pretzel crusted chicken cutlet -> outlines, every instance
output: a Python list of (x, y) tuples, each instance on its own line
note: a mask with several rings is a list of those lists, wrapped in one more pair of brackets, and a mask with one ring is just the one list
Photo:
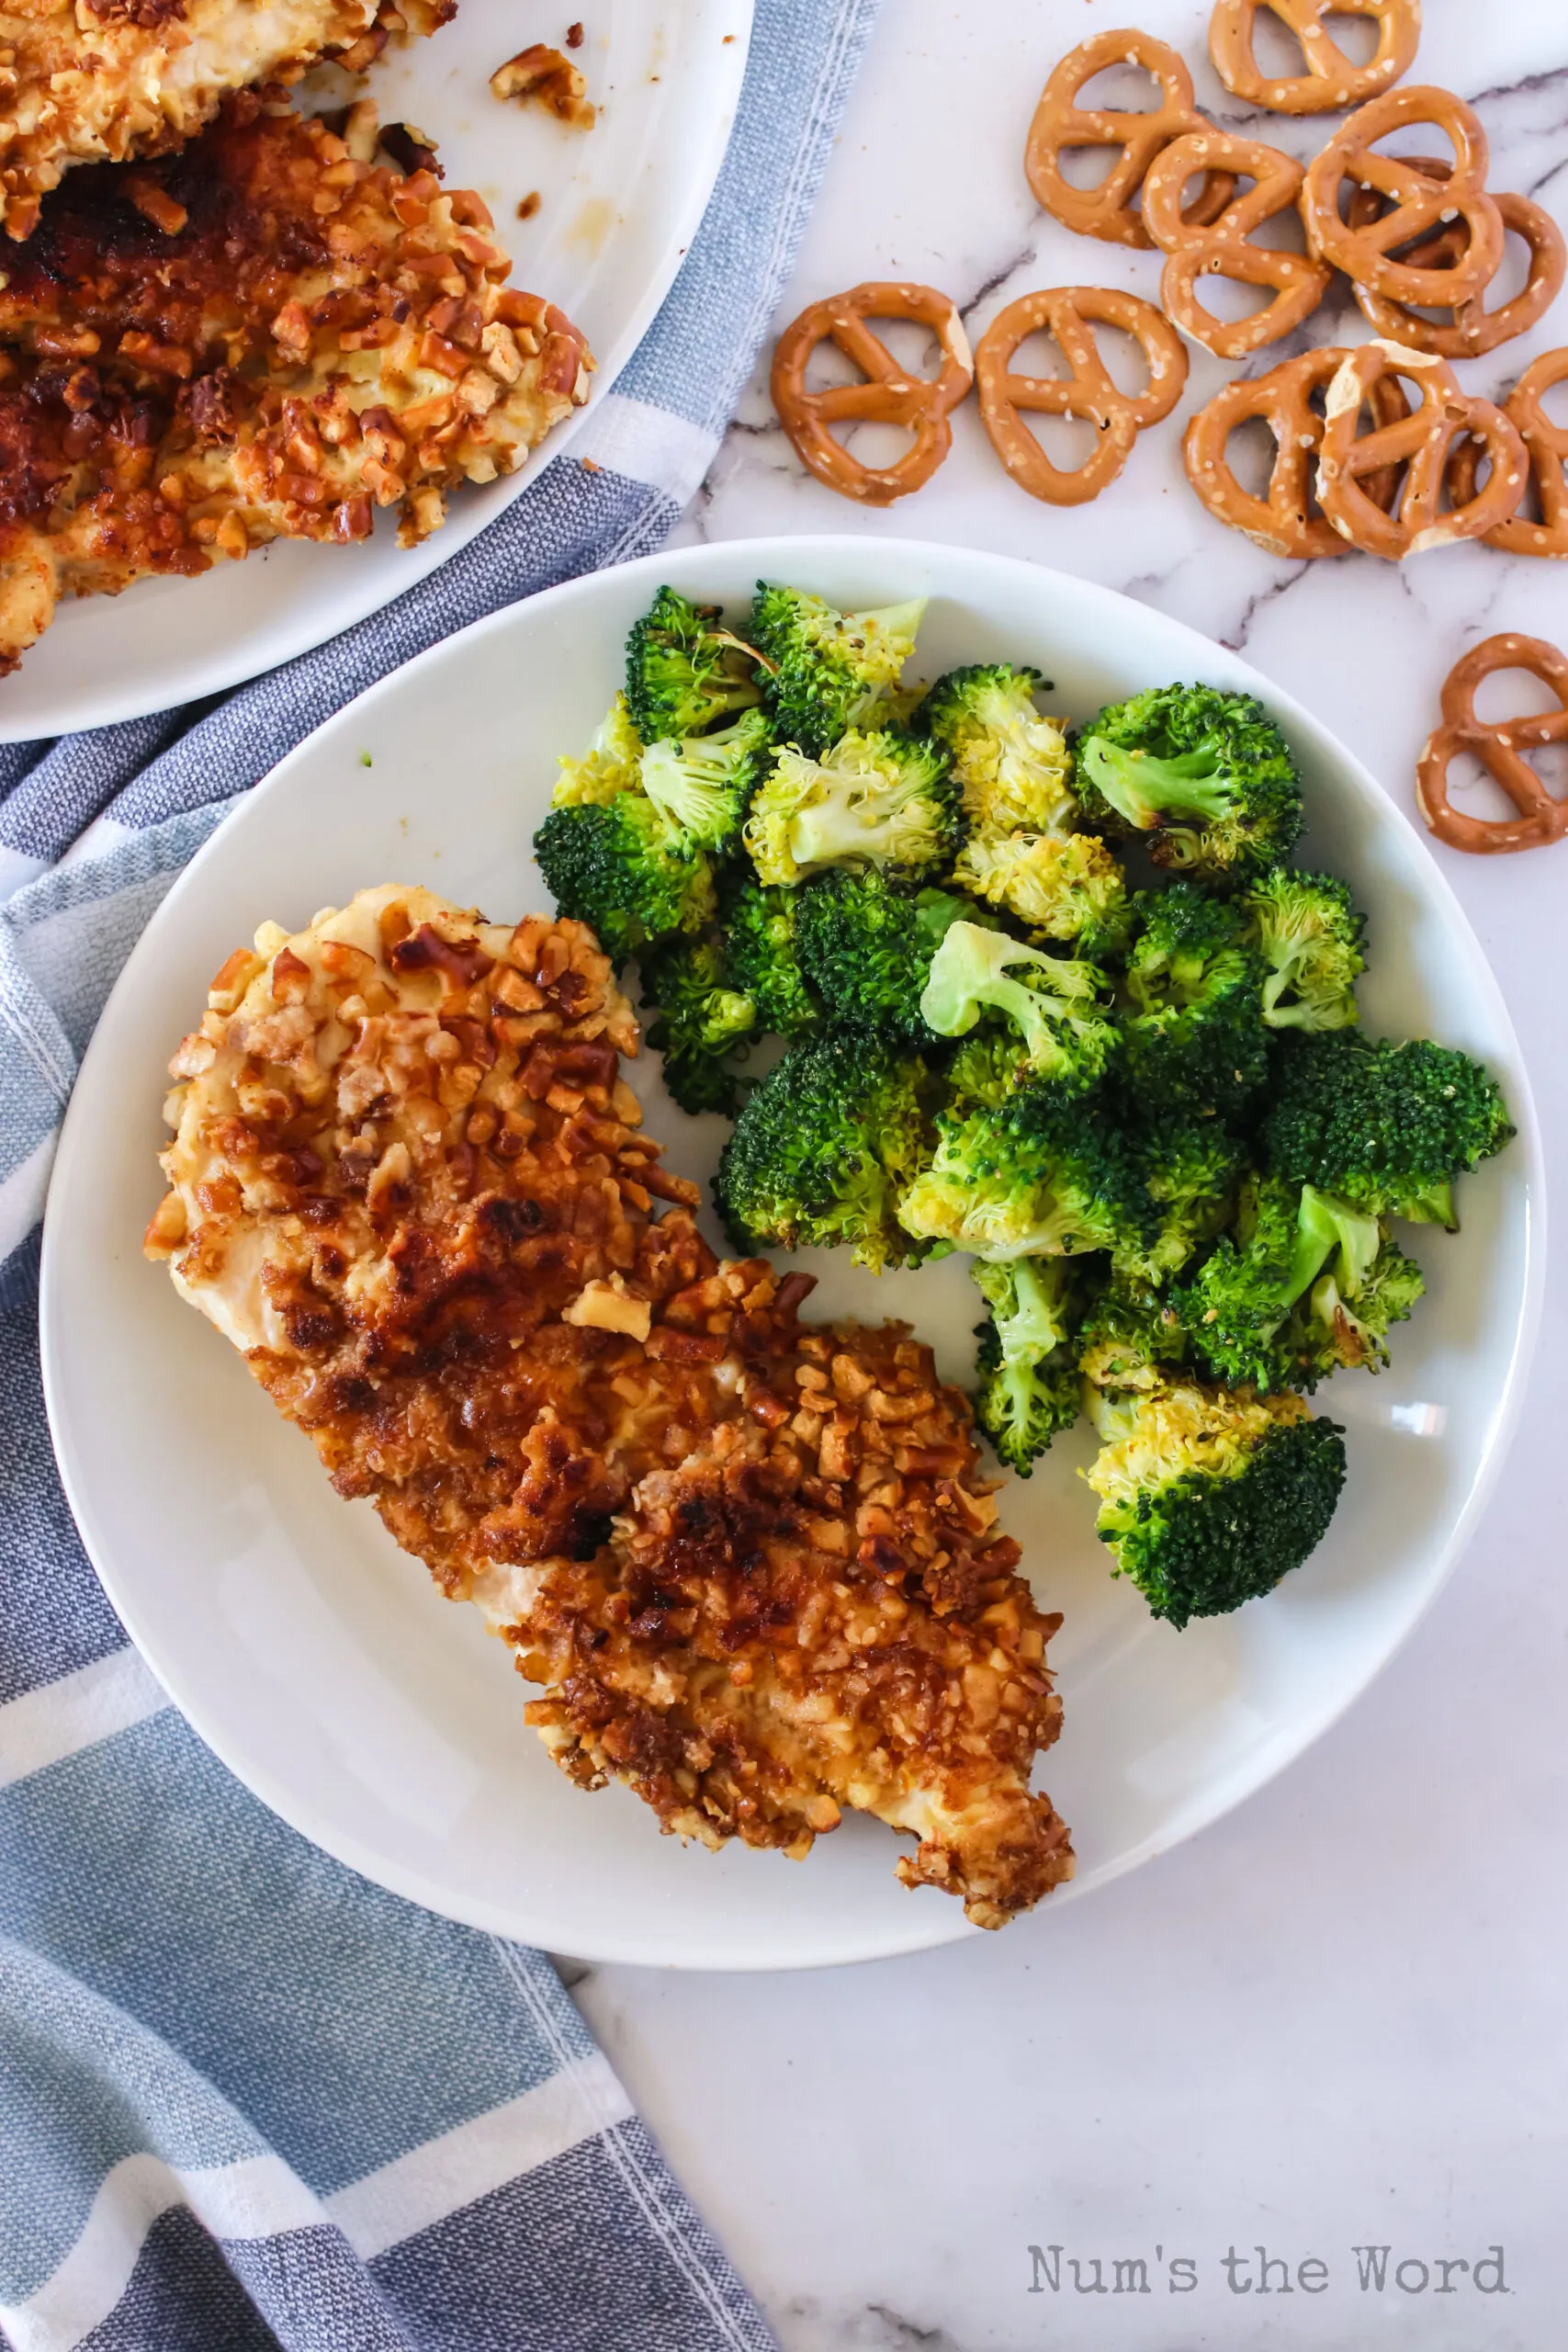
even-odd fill
[(400, 507), (401, 541), (412, 545), (441, 524), (449, 490), (507, 473), (586, 395), (592, 362), (581, 334), (543, 299), (504, 286), (510, 265), (479, 198), (374, 161), (378, 129), (367, 101), (351, 110), (341, 137), (322, 121), (272, 110), (248, 92), (228, 102), (218, 123), (178, 154), (140, 166), (103, 166), (73, 175), (9, 261), (0, 290), (0, 669), (9, 669), (49, 624), (61, 595), (116, 592), (150, 572), (197, 573), (280, 536), (346, 543), (368, 536), (375, 505)]
[(527, 1710), (559, 1765), (583, 1786), (625, 1780), (671, 1831), (716, 1846), (731, 1837), (798, 1855), (854, 1806), (918, 1838), (899, 1874), (956, 1893), (980, 1925), (998, 1926), (1072, 1872), (1067, 1831), (1029, 1775), (1060, 1720), (1043, 1655), (1057, 1621), (1038, 1611), (977, 1466), (967, 1406), (903, 1326), (839, 1329), (797, 1320), (808, 1277), (778, 1275), (763, 1260), (720, 1264), (692, 1221), (697, 1188), (662, 1170), (618, 1061), (637, 1047), (637, 1023), (590, 931), (567, 920), (494, 926), (420, 889), (384, 886), (290, 938), (268, 925), (218, 974), (204, 1019), (175, 1056), (167, 1191), (146, 1237), (182, 1292), (231, 1340), (281, 1410), (310, 1436), (340, 1494), (367, 1498), (450, 1598), (473, 1600), (543, 1693)]

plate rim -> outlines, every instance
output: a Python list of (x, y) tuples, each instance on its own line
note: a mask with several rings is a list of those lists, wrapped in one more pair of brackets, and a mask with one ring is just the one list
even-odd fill
[(671, 287), (706, 212), (732, 137), (755, 27), (755, 0), (710, 0), (738, 13), (733, 44), (722, 48), (718, 67), (728, 83), (688, 195), (619, 336), (596, 361), (587, 401), (560, 421), (505, 482), (505, 493), (485, 517), (452, 516), (412, 554), (412, 564), (396, 573), (388, 588), (348, 598), (326, 629), (308, 621), (289, 631), (285, 606), (264, 655), (254, 659), (238, 645), (231, 662), (214, 662), (171, 695), (167, 687), (124, 687), (95, 697), (90, 687), (67, 689), (61, 724), (7, 718), (0, 690), (0, 745), (56, 740), (153, 716), (235, 690), (333, 641), (423, 583), (500, 519), (551, 461), (563, 454), (599, 411), (645, 338)]
[[(699, 544), (588, 572), (482, 616), (378, 679), (310, 733), (248, 791), (175, 878), (127, 958), (84, 1052), (62, 1125), (44, 1211), (39, 1290), (40, 1360), (46, 1415), (62, 1487), (87, 1557), (137, 1651), (189, 1725), (239, 1781), (299, 1835), (376, 1884), (468, 1926), (605, 1963), (747, 1973), (855, 1964), (939, 1948), (979, 1934), (955, 1903), (923, 1915), (911, 1905), (908, 1932), (894, 1941), (872, 1932), (831, 1944), (807, 1934), (786, 1960), (750, 1954), (714, 1960), (661, 1927), (657, 1955), (637, 1934), (597, 1936), (591, 1952), (547, 1917), (524, 1928), (499, 1905), (455, 1902), (415, 1869), (365, 1860), (365, 1844), (353, 1834), (324, 1836), (292, 1797), (278, 1794), (270, 1770), (239, 1758), (198, 1693), (192, 1700), (178, 1671), (168, 1677), (139, 1631), (137, 1605), (123, 1597), (98, 1512), (78, 1471), (75, 1443), (62, 1405), (62, 1250), (52, 1208), (88, 1133), (81, 1089), (116, 998), (156, 956), (164, 920), (174, 921), (225, 833), (339, 727), (347, 731), (368, 703), (449, 657), (451, 649), (516, 625), (520, 616), (592, 600), (606, 581), (644, 580), (684, 585), (719, 557), (766, 571), (788, 561), (808, 568), (820, 553), (851, 554), (862, 563), (942, 565), (957, 559), (1038, 582), (1042, 576), (1111, 615), (1136, 600), (1101, 584), (1018, 557), (951, 542), (836, 533), (773, 533)], [(1213, 1826), (1257, 1794), (1315, 1744), (1371, 1688), (1414, 1634), (1451, 1577), (1498, 1483), (1515, 1441), (1543, 1316), (1547, 1223), (1544, 1153), (1532, 1080), (1503, 989), (1473, 925), (1441, 865), (1433, 858), (1428, 878), (1445, 920), (1472, 948), (1499, 1035), (1510, 1048), (1509, 1105), (1523, 1165), (1518, 1185), (1523, 1249), (1520, 1306), (1490, 1440), (1466, 1498), (1432, 1564), (1417, 1602), (1354, 1683), (1270, 1746), (1259, 1768), (1237, 1780), (1221, 1802), (1067, 1883), (1033, 1917), (1049, 1916)], [(1366, 765), (1324, 722), (1248, 661), (1172, 615), (1159, 620), (1247, 675), (1280, 718), (1334, 761), (1383, 824), (1403, 822), (1397, 807)]]

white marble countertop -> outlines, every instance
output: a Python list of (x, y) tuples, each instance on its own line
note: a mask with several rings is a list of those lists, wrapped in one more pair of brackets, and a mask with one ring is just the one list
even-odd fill
[[(1501, 1491), (1444, 1597), (1383, 1678), (1304, 1760), (1217, 1828), (1084, 1903), (922, 1958), (817, 1975), (734, 1978), (590, 1970), (576, 1993), (683, 2179), (763, 2303), (786, 2352), (980, 2352), (980, 2347), (1273, 2347), (1557, 2352), (1567, 2337), (1562, 2193), (1568, 2173), (1568, 2050), (1562, 1994), (1568, 1880), (1566, 1380), (1554, 1349), (1568, 1301), (1559, 1252), (1535, 1390)], [(1238, 647), (1359, 751), (1404, 811), (1441, 678), (1468, 642), (1508, 627), (1568, 643), (1568, 568), (1450, 549), (1396, 570), (1359, 556), (1307, 568), (1276, 562), (1202, 514), (1180, 473), (1180, 424), (1229, 371), (1200, 352), (1178, 416), (1142, 439), (1114, 489), (1079, 511), (1040, 506), (1003, 478), (968, 404), (949, 461), (924, 492), (886, 513), (858, 514), (801, 473), (755, 385), (680, 537), (844, 527), (986, 544), (1111, 583)], [(976, 328), (1024, 289), (1085, 280), (1155, 293), (1158, 258), (1074, 238), (1037, 212), (1021, 175), (1022, 138), (1044, 72), (1068, 46), (1126, 17), (1124, 0), (886, 0), (780, 324), (811, 300), (866, 278), (907, 274), (950, 290)], [(1431, 0), (1416, 73), (1478, 103), (1493, 141), (1492, 185), (1533, 195), (1568, 222), (1568, 28), (1561, 0), (1509, 0), (1489, 10)], [(1568, 1151), (1562, 1085), (1568, 847), (1494, 860), (1438, 854), (1493, 959), (1530, 1057), (1550, 1158)], [(1238, 120), (1208, 66), (1198, 0), (1143, 0), (1137, 20), (1184, 50), (1206, 107)], [(1490, 395), (1568, 334), (1568, 296), (1541, 330), (1460, 372)], [(1075, 2292), (1093, 2286), (1093, 2258), (1147, 2261), (1151, 2292)], [(1325, 125), (1270, 119), (1257, 133), (1305, 157)], [(1384, 2291), (1359, 2285), (1355, 2245), (1393, 2247)], [(1291, 2291), (1258, 2292), (1258, 2246), (1291, 2263)], [(1029, 2246), (1063, 2247), (1060, 2290), (1034, 2275)], [(1502, 2245), (1505, 2271), (1450, 2268)], [(1331, 332), (1360, 339), (1356, 312)]]

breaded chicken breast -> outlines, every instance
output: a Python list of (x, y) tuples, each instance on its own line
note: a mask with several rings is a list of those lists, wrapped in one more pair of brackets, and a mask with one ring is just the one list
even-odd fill
[(1060, 1722), (1043, 1653), (1057, 1621), (1038, 1611), (977, 1466), (967, 1407), (903, 1327), (839, 1330), (797, 1320), (809, 1281), (753, 1261), (720, 1265), (691, 1220), (696, 1188), (663, 1171), (618, 1068), (638, 1035), (608, 963), (582, 926), (532, 918), (509, 930), (416, 890), (385, 886), (288, 939), (269, 926), (217, 977), (203, 1022), (175, 1056), (166, 1194), (146, 1242), (315, 1445), (341, 1494), (366, 1497), (449, 1597), (474, 1600), (543, 1694), (528, 1710), (558, 1764), (583, 1786), (624, 1779), (673, 1833), (804, 1851), (853, 1806), (919, 1840), (900, 1875), (956, 1893), (980, 1925), (998, 1926), (1071, 1873), (1067, 1832), (1029, 1774)]
[(8, 669), (46, 628), (62, 595), (116, 592), (150, 572), (197, 573), (280, 536), (344, 543), (368, 536), (375, 505), (398, 505), (403, 543), (419, 541), (442, 522), (451, 488), (508, 473), (586, 395), (592, 362), (580, 334), (548, 303), (504, 285), (510, 265), (479, 198), (373, 160), (375, 122), (363, 106), (342, 135), (244, 95), (190, 148), (150, 164), (77, 173), (49, 202), (39, 228), (11, 256), (0, 294), (0, 670)]

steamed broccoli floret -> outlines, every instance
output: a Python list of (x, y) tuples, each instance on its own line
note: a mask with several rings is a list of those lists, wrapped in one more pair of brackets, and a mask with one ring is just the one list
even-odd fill
[[(1001, 1072), (1010, 1057), (1010, 1084), (1033, 1079), (1078, 1093), (1099, 1084), (1118, 1045), (1116, 1029), (1103, 1010), (1104, 976), (1092, 965), (1046, 954), (999, 931), (961, 920), (951, 924), (932, 956), (919, 1009), (925, 1022), (939, 1036), (966, 1036), (987, 1014), (998, 1016), (1007, 1035), (1008, 1052), (993, 1051), (984, 1057), (987, 1072)], [(956, 1079), (961, 1091), (987, 1099), (972, 1068)]]
[(1037, 712), (1033, 696), (1049, 684), (1036, 670), (998, 663), (969, 666), (947, 673), (930, 691), (912, 722), (942, 743), (951, 755), (965, 816), (974, 830), (993, 833), (1068, 831), (1078, 809), (1071, 786), (1071, 760), (1066, 737), (1058, 722)]
[(738, 845), (741, 826), (753, 791), (763, 772), (772, 740), (770, 723), (764, 711), (751, 708), (729, 728), (704, 736), (657, 740), (643, 752), (639, 765), (641, 789), (675, 828), (703, 848), (719, 852)]
[(579, 804), (551, 810), (534, 837), (535, 858), (561, 913), (590, 924), (611, 959), (618, 963), (645, 944), (674, 932), (699, 932), (711, 921), (716, 905), (712, 867), (705, 853), (674, 832), (660, 811), (643, 795), (627, 792), (604, 804)]
[(1153, 1205), (1151, 1228), (1129, 1234), (1113, 1247), (1112, 1264), (1116, 1274), (1138, 1282), (1162, 1283), (1178, 1272), (1199, 1250), (1213, 1240), (1230, 1220), (1244, 1164), (1243, 1148), (1215, 1118), (1176, 1121), (1138, 1131), (1134, 1143), (1134, 1163)]
[(727, 973), (731, 985), (749, 995), (755, 1005), (758, 1031), (794, 1039), (816, 1027), (821, 1014), (801, 966), (798, 948), (798, 918), (803, 894), (788, 889), (766, 887), (750, 879), (734, 879), (721, 891), (721, 922), (725, 936)]
[(991, 1312), (979, 1330), (976, 1419), (1000, 1459), (1024, 1477), (1057, 1432), (1074, 1424), (1080, 1408), (1080, 1383), (1072, 1348), (1072, 1273), (1064, 1260), (1022, 1259), (1008, 1264), (976, 1262), (970, 1271)]
[(1089, 956), (1110, 956), (1121, 952), (1128, 929), (1126, 885), (1122, 867), (1105, 842), (1087, 834), (1062, 835), (1018, 832), (1003, 835), (976, 832), (964, 844), (952, 870), (954, 883), (989, 904), (1004, 908), (1042, 937), (1076, 944)]
[(1145, 692), (1101, 711), (1077, 740), (1076, 785), (1088, 820), (1112, 832), (1150, 833), (1149, 853), (1156, 863), (1223, 886), (1239, 884), (1283, 860), (1299, 836), (1303, 824), (1300, 781), (1285, 739), (1254, 697), (1201, 685), (1176, 685)]
[(770, 668), (766, 692), (781, 736), (809, 752), (822, 752), (848, 730), (884, 724), (897, 715), (897, 691), (903, 667), (912, 652), (925, 605), (924, 598), (864, 613), (842, 613), (804, 590), (759, 582), (750, 619), (750, 637)]
[(856, 1262), (876, 1269), (918, 1255), (899, 1228), (893, 1204), (920, 1163), (927, 1147), (922, 1065), (865, 1031), (836, 1031), (793, 1049), (769, 1072), (744, 1105), (723, 1153), (715, 1181), (716, 1203), (730, 1234), (742, 1249), (849, 1245)]
[(620, 792), (638, 789), (642, 742), (631, 718), (625, 695), (618, 694), (581, 759), (558, 758), (559, 775), (552, 796), (553, 808), (609, 802)]
[(648, 1034), (648, 1043), (664, 1055), (664, 1081), (678, 1105), (692, 1114), (713, 1110), (733, 1115), (739, 1097), (734, 1068), (734, 1049), (756, 1026), (756, 1009), (750, 997), (727, 985), (724, 950), (717, 939), (692, 939), (682, 936), (645, 952), (638, 957), (644, 982), (643, 1005), (659, 1012)]
[(1143, 926), (1128, 958), (1124, 986), (1129, 1007), (1124, 1024), (1127, 1087), (1134, 1102), (1162, 1107), (1182, 1107), (1230, 1115), (1240, 1111), (1268, 1075), (1268, 1040), (1262, 1019), (1262, 960), (1242, 943), (1244, 921), (1228, 903), (1207, 896), (1191, 884), (1179, 882), (1138, 896), (1133, 904)]
[(1278, 1049), (1273, 1102), (1261, 1128), (1266, 1165), (1293, 1183), (1315, 1185), (1371, 1215), (1458, 1227), (1451, 1180), (1503, 1148), (1514, 1134), (1498, 1085), (1484, 1066), (1466, 1054), (1427, 1041), (1370, 1041), (1355, 1031), (1292, 1039)]
[(955, 813), (944, 753), (928, 741), (890, 732), (864, 734), (851, 732), (840, 739), (818, 763), (790, 744), (778, 750), (754, 797), (744, 837), (759, 876), (765, 883), (791, 886), (820, 868), (842, 865), (895, 865), (914, 870), (944, 864), (952, 842)]
[(1047, 1091), (1024, 1088), (1000, 1110), (956, 1108), (938, 1119), (936, 1151), (898, 1202), (898, 1217), (908, 1232), (925, 1241), (942, 1242), (998, 1262), (1027, 1256), (1070, 1255), (1109, 1249), (1120, 1235), (1143, 1222), (1147, 1206), (1119, 1134), (1080, 1102), (1061, 1103)]
[(1175, 1307), (1159, 1291), (1146, 1283), (1118, 1278), (1106, 1286), (1083, 1317), (1077, 1338), (1077, 1363), (1081, 1377), (1096, 1388), (1120, 1396), (1131, 1391), (1150, 1392), (1168, 1385), (1172, 1369), (1185, 1362), (1189, 1352), (1187, 1334)]
[(1298, 1188), (1273, 1177), (1249, 1186), (1235, 1239), (1222, 1239), (1190, 1284), (1177, 1293), (1175, 1302), (1204, 1364), (1223, 1380), (1267, 1387), (1311, 1387), (1337, 1368), (1362, 1365), (1375, 1371), (1388, 1361), (1386, 1336), (1390, 1322), (1405, 1317), (1423, 1286), (1418, 1270), (1382, 1237), (1378, 1220), (1309, 1185)]
[(949, 927), (976, 912), (970, 901), (932, 887), (912, 892), (877, 869), (838, 868), (810, 880), (797, 897), (797, 941), (802, 969), (822, 1000), (829, 1020), (881, 1029), (890, 1035), (928, 1042), (931, 1033), (921, 1014), (921, 996), (933, 956)]
[(1194, 1618), (1224, 1614), (1272, 1589), (1316, 1547), (1332, 1520), (1347, 1471), (1342, 1430), (1329, 1420), (1314, 1419), (1297, 1396), (1258, 1396), (1184, 1384), (1113, 1402), (1089, 1392), (1090, 1413), (1106, 1442), (1086, 1478), (1101, 1498), (1096, 1530), (1116, 1556), (1117, 1571), (1135, 1583), (1155, 1615), (1180, 1629)]
[(1258, 879), (1245, 899), (1248, 943), (1257, 948), (1269, 969), (1262, 993), (1264, 1021), (1271, 1027), (1326, 1032), (1354, 1026), (1359, 1021), (1354, 986), (1366, 967), (1364, 948), (1365, 920), (1354, 905), (1346, 885), (1331, 876), (1304, 874), (1280, 867)]
[(719, 606), (698, 606), (669, 586), (660, 587), (649, 612), (632, 627), (626, 648), (626, 702), (645, 742), (697, 736), (725, 718), (761, 701), (755, 652), (723, 627)]

